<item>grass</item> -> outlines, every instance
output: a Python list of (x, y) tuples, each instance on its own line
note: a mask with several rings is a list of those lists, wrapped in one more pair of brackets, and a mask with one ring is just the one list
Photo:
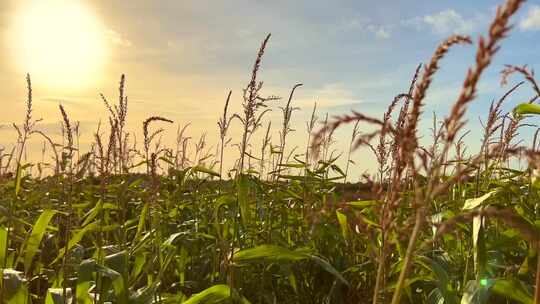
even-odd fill
[[(28, 75), (27, 108), (22, 125), (13, 125), (19, 134), (16, 147), (0, 149), (0, 264), (3, 271), (0, 288), (0, 300), (5, 303), (393, 303), (540, 303), (540, 156), (536, 131), (531, 141), (518, 141), (519, 130), (536, 127), (526, 122), (528, 116), (540, 114), (540, 106), (534, 103), (540, 94), (533, 72), (526, 66), (506, 66), (502, 72), (502, 83), (506, 85), (514, 74), (524, 78), (489, 106), (480, 150), (473, 153), (465, 148), (467, 106), (474, 100), (478, 82), (510, 30), (509, 20), (524, 1), (508, 0), (496, 13), (487, 36), (478, 40), (476, 60), (468, 71), (462, 89), (447, 118), (433, 120), (431, 144), (421, 146), (417, 129), (422, 115), (423, 102), (442, 59), (456, 44), (472, 44), (472, 38), (454, 35), (441, 43), (428, 63), (416, 69), (406, 91), (397, 95), (380, 119), (357, 112), (320, 120), (315, 104), (307, 127), (305, 147), (291, 147), (286, 137), (293, 131), (290, 123), (294, 113), (294, 92), (301, 84), (294, 85), (285, 106), (278, 141), (271, 139), (272, 125), (263, 118), (270, 109), (266, 103), (280, 98), (262, 95), (263, 82), (258, 80), (264, 52), (269, 43), (270, 34), (263, 40), (242, 96), (242, 112), (232, 114), (228, 111), (234, 95), (229, 91), (217, 129), (220, 141), (214, 154), (207, 146), (205, 134), (194, 142), (195, 153), (187, 152), (192, 139), (187, 135), (188, 124), (178, 128), (176, 147), (167, 147), (160, 142), (165, 130), (156, 126), (174, 122), (164, 117), (151, 116), (142, 123), (144, 138), (141, 146), (125, 127), (129, 109), (123, 74), (120, 81), (118, 103), (113, 105), (102, 95), (103, 103), (109, 112), (108, 125), (97, 128), (91, 150), (83, 154), (78, 145), (78, 123), (71, 120), (65, 107), (59, 106), (64, 138), (60, 144), (39, 130), (39, 121), (33, 118), (31, 81)], [(375, 154), (379, 167), (360, 184), (345, 183), (354, 168), (352, 151), (363, 147)], [(40, 161), (28, 164), (24, 157), (30, 136), (41, 137), (51, 152)], [(333, 150), (334, 130), (349, 123), (354, 125), (348, 150), (341, 154)], [(534, 93), (529, 103), (515, 104), (513, 112), (503, 113), (502, 105), (527, 82)], [(239, 158), (231, 168), (224, 167), (224, 148), (237, 145)], [(243, 130), (239, 139), (227, 137), (230, 126), (237, 119)], [(253, 135), (263, 126), (262, 148), (254, 153)], [(518, 160), (528, 161), (525, 170), (512, 165)], [(345, 156), (346, 166), (343, 170), (335, 162)]]

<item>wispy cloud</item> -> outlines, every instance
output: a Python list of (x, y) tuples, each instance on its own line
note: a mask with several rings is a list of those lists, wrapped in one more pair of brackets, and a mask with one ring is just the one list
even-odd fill
[[(357, 96), (354, 92), (349, 89), (342, 83), (334, 82), (336, 83), (328, 83), (324, 85), (319, 89), (316, 90), (311, 94), (317, 103), (318, 108), (332, 108), (361, 103), (364, 101)], [(299, 101), (299, 106), (305, 106), (309, 107), (313, 105), (313, 100), (307, 100)]]
[(382, 26), (378, 26), (371, 24), (367, 26), (367, 30), (375, 35), (376, 38), (381, 39), (387, 39), (391, 37), (391, 34), (389, 28)]
[(383, 25), (374, 23), (370, 19), (366, 18), (353, 17), (353, 18), (346, 19), (341, 22), (339, 27), (343, 30), (354, 30), (363, 31), (369, 33), (373, 35), (378, 39), (387, 39), (391, 37), (391, 29), (394, 25)]
[(445, 35), (453, 33), (466, 34), (473, 32), (479, 22), (480, 16), (477, 16), (473, 18), (466, 18), (464, 17), (453, 9), (448, 9), (429, 15), (421, 16), (410, 19), (404, 22), (405, 25), (412, 26), (419, 30), (429, 29), (436, 34)]
[(519, 26), (522, 30), (540, 30), (540, 6), (536, 5), (532, 5), (529, 9), (527, 14), (525, 18), (524, 18), (520, 21)]
[(122, 47), (131, 47), (133, 43), (129, 40), (125, 38), (119, 33), (118, 32), (111, 29), (107, 29), (105, 33), (105, 35), (113, 45), (119, 46)]

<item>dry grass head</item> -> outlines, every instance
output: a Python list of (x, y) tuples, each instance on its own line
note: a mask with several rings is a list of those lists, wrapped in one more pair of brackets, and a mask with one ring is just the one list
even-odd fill
[(233, 117), (227, 115), (228, 113), (228, 108), (230, 100), (232, 93), (230, 90), (227, 96), (224, 108), (222, 117), (219, 118), (218, 124), (220, 132), (220, 137), (222, 141), (224, 140), (227, 135), (227, 132), (230, 126), (231, 121)]
[(521, 86), (525, 82), (521, 82), (513, 86), (513, 87), (509, 90), (496, 102), (492, 102), (489, 109), (488, 116), (486, 123), (482, 124), (484, 128), (484, 138), (482, 147), (481, 151), (489, 143), (489, 139), (494, 135), (497, 130), (503, 127), (502, 123), (498, 123), (502, 117), (501, 111), (501, 107), (503, 103), (507, 98), (509, 96)]
[(152, 122), (157, 122), (161, 121), (162, 122), (173, 123), (173, 121), (169, 119), (159, 116), (152, 116), (148, 118), (143, 122), (144, 147), (145, 159), (147, 166), (147, 173), (155, 176), (157, 168), (157, 155), (160, 151), (159, 146), (159, 141), (155, 149), (155, 152), (150, 153), (150, 146), (152, 142), (158, 135), (164, 131), (164, 129), (159, 129), (149, 134), (149, 127)]
[(271, 34), (268, 34), (261, 44), (251, 73), (251, 77), (250, 81), (245, 89), (243, 89), (243, 117), (237, 114), (233, 115), (241, 121), (248, 133), (253, 133), (258, 126), (259, 128), (262, 117), (270, 110), (267, 109), (258, 114), (259, 109), (267, 108), (266, 101), (279, 100), (280, 98), (272, 95), (267, 97), (260, 96), (260, 91), (263, 86), (263, 82), (257, 80), (258, 73), (267, 44)]
[[(316, 155), (320, 152), (320, 147), (324, 144), (328, 134), (333, 133), (336, 129), (345, 124), (352, 123), (356, 123), (357, 121), (364, 122), (377, 126), (381, 128), (386, 125), (387, 129), (393, 131), (393, 126), (384, 124), (386, 123), (379, 119), (365, 115), (359, 112), (353, 111), (352, 114), (347, 114), (334, 117), (333, 121), (324, 123), (322, 128), (314, 134), (312, 143), (311, 148), (313, 154)], [(370, 133), (366, 133), (359, 136), (358, 137), (354, 146), (356, 148), (363, 144), (368, 143), (371, 139), (380, 134), (381, 130), (379, 129)]]
[(118, 172), (127, 172), (128, 168), (126, 164), (128, 162), (130, 152), (128, 146), (128, 133), (123, 131), (126, 123), (128, 110), (128, 99), (125, 95), (125, 85), (126, 79), (123, 73), (120, 78), (118, 103), (114, 105), (111, 104), (103, 94), (99, 94), (102, 100), (109, 113), (109, 120), (111, 121), (110, 125), (114, 127), (114, 131), (111, 126), (111, 132), (117, 132), (114, 136), (109, 136), (114, 139), (114, 144), (112, 153), (113, 157), (114, 167), (120, 171)]
[(159, 129), (151, 134), (149, 132), (149, 127), (152, 122), (156, 122), (160, 121), (169, 123), (173, 123), (173, 121), (169, 119), (163, 117), (157, 116), (152, 116), (148, 118), (143, 122), (143, 128), (144, 142), (145, 150), (148, 150), (151, 142), (155, 137), (159, 133), (163, 132), (163, 129)]
[(475, 98), (478, 82), (484, 70), (491, 62), (493, 57), (499, 48), (499, 43), (507, 34), (511, 27), (509, 25), (509, 19), (519, 8), (523, 4), (524, 0), (508, 0), (504, 6), (497, 7), (496, 15), (489, 28), (488, 38), (481, 37), (479, 38), (476, 56), (476, 64), (468, 70), (467, 75), (464, 81), (462, 89), (458, 98), (452, 108), (451, 113), (445, 121), (447, 141), (453, 141), (456, 135), (464, 125), (463, 118), (469, 103)]
[(422, 103), (431, 84), (434, 75), (439, 68), (438, 63), (448, 52), (453, 45), (462, 44), (468, 44), (472, 43), (471, 39), (468, 36), (454, 35), (445, 40), (438, 46), (429, 63), (424, 67), (424, 71), (421, 80), (417, 83), (412, 96), (413, 103), (410, 114), (408, 116), (405, 131), (402, 138), (405, 142), (403, 144), (404, 148), (401, 157), (404, 159), (408, 159), (407, 161), (411, 162), (412, 156), (418, 145), (416, 131), (423, 104)]
[(312, 137), (313, 131), (318, 120), (318, 118), (316, 114), (317, 108), (317, 104), (315, 101), (313, 108), (309, 121), (306, 122), (307, 140), (305, 154), (305, 162), (306, 170), (310, 165), (312, 154), (311, 156), (310, 152), (313, 148), (312, 143)]
[[(503, 86), (508, 83), (508, 79), (512, 74), (517, 73), (521, 74), (531, 85), (535, 92), (536, 96), (540, 96), (540, 89), (535, 79), (534, 74), (534, 70), (529, 70), (526, 65), (523, 66), (505, 65), (505, 68), (501, 72), (502, 77), (501, 78), (501, 85)], [(531, 103), (535, 100), (531, 98), (530, 103)]]
[(68, 116), (63, 106), (60, 103), (59, 108), (62, 116), (63, 124), (67, 141), (67, 148), (71, 150), (73, 147), (73, 130)]
[(13, 123), (13, 127), (14, 127), (18, 134), (19, 150), (18, 163), (20, 163), (25, 146), (27, 140), (30, 135), (36, 124), (43, 119), (32, 120), (33, 104), (33, 95), (32, 84), (30, 74), (26, 74), (27, 91), (27, 95), (25, 117), (22, 126), (22, 128)]
[(119, 120), (114, 120), (110, 117), (109, 122), (110, 132), (106, 155), (107, 164), (107, 168), (112, 163), (113, 166), (116, 165), (112, 162), (116, 161), (117, 157), (117, 151), (116, 146), (117, 140), (118, 134), (117, 136), (117, 131), (119, 127)]
[(55, 175), (59, 173), (60, 165), (59, 155), (57, 149), (57, 145), (52, 139), (52, 138), (45, 133), (39, 130), (34, 130), (33, 129), (32, 134), (37, 134), (44, 138), (45, 140), (50, 146), (53, 153), (53, 158), (55, 162), (55, 167), (54, 169)]
[(188, 123), (183, 126), (179, 125), (177, 130), (176, 139), (176, 150), (174, 154), (175, 169), (179, 170), (185, 168), (187, 161), (187, 153), (188, 153), (187, 149), (188, 143), (191, 138), (185, 135), (186, 131), (190, 124)]
[(266, 159), (265, 158), (268, 147), (270, 147), (271, 143), (271, 120), (267, 125), (266, 131), (262, 141), (261, 148), (260, 168), (259, 169), (259, 178), (262, 178), (263, 172), (265, 168), (265, 163)]
[(282, 168), (281, 166), (283, 162), (285, 152), (287, 135), (294, 131), (291, 127), (290, 121), (291, 121), (293, 111), (298, 110), (298, 108), (291, 106), (291, 102), (295, 91), (298, 87), (302, 86), (303, 84), (299, 83), (294, 85), (289, 95), (289, 97), (285, 107), (279, 107), (282, 111), (283, 117), (282, 126), (280, 131), (280, 136), (279, 157), (277, 165), (278, 165), (277, 171), (275, 176), (277, 177)]
[(264, 53), (271, 34), (268, 34), (261, 44), (254, 64), (252, 69), (250, 81), (245, 89), (243, 89), (243, 100), (242, 105), (243, 111), (242, 115), (238, 114), (234, 114), (233, 116), (242, 122), (243, 128), (243, 133), (242, 140), (239, 146), (240, 150), (240, 163), (239, 170), (241, 174), (243, 171), (245, 158), (251, 135), (261, 126), (263, 116), (270, 111), (265, 104), (269, 101), (278, 100), (281, 98), (273, 95), (266, 97), (261, 96), (260, 93), (264, 82), (257, 80), (258, 74)]
[(127, 115), (128, 98), (125, 95), (125, 75), (122, 73), (119, 85), (119, 100), (117, 105), (111, 105), (105, 96), (101, 93), (99, 94), (102, 100), (110, 115), (114, 120), (118, 120), (121, 125), (124, 126)]
[(263, 83), (258, 81), (257, 80), (257, 74), (260, 68), (260, 67), (266, 46), (271, 36), (270, 32), (265, 38), (262, 43), (259, 49), (255, 62), (253, 66), (251, 75), (251, 79), (248, 85), (244, 91), (244, 100), (252, 103), (256, 102), (258, 97), (259, 92), (262, 87)]
[(32, 104), (33, 100), (32, 95), (32, 86), (30, 74), (26, 74), (27, 89), (27, 93), (26, 110), (26, 114), (23, 126), (24, 126), (25, 132), (30, 132), (32, 123)]
[(289, 95), (289, 97), (285, 107), (279, 107), (282, 111), (283, 115), (283, 123), (281, 132), (282, 144), (284, 147), (286, 135), (290, 132), (293, 131), (290, 127), (290, 122), (292, 115), (293, 111), (298, 110), (299, 108), (291, 106), (292, 97), (293, 97), (295, 90), (299, 87), (303, 85), (304, 84), (299, 83), (294, 86), (293, 87)]
[(206, 149), (208, 143), (207, 142), (207, 133), (205, 132), (200, 136), (198, 141), (195, 144), (195, 152), (194, 161), (196, 165), (202, 165), (214, 155), (210, 152), (211, 148)]

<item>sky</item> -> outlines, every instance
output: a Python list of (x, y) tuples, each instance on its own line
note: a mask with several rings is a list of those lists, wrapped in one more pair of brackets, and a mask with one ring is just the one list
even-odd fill
[[(129, 98), (128, 130), (140, 135), (145, 117), (159, 115), (174, 120), (176, 125), (167, 128), (163, 141), (172, 144), (178, 124), (191, 123), (188, 132), (194, 139), (206, 133), (210, 146), (217, 145), (218, 122), (228, 90), (232, 90), (231, 111), (240, 111), (242, 90), (249, 81), (252, 65), (261, 42), (268, 33), (272, 33), (258, 77), (264, 81), (263, 94), (287, 97), (295, 83), (304, 83), (296, 92), (293, 104), (301, 109), (293, 114), (292, 123), (295, 131), (291, 136), (291, 146), (306, 147), (306, 122), (316, 101), (319, 117), (339, 115), (353, 110), (380, 116), (396, 94), (406, 91), (415, 68), (420, 63), (428, 61), (438, 44), (453, 33), (470, 35), (475, 39), (486, 32), (499, 1), (324, 1), (320, 0), (300, 1), (211, 1), (135, 0), (127, 1), (105, 0), (81, 1), (41, 0), (37, 1), (1, 0), (0, 5), (0, 75), (2, 108), (0, 112), (0, 146), (10, 147), (16, 139), (11, 123), (23, 121), (26, 95), (25, 73), (32, 74), (35, 118), (44, 118), (37, 128), (58, 136), (60, 115), (57, 104), (63, 104), (72, 120), (81, 122), (81, 147), (88, 147), (100, 119), (106, 121), (107, 113), (98, 93), (116, 101), (120, 74), (125, 73), (127, 78), (126, 93)], [(467, 142), (473, 150), (478, 146), (481, 126), (478, 119), (486, 116), (490, 101), (501, 96), (506, 88), (500, 86), (500, 72), (506, 64), (539, 66), (540, 1), (528, 1), (512, 20), (514, 28), (479, 84), (479, 96), (470, 107)], [(421, 133), (428, 137), (433, 113), (442, 119), (458, 95), (467, 68), (474, 62), (475, 46), (458, 46), (444, 59), (426, 98)], [(353, 155), (357, 172), (374, 169), (373, 157), (367, 151), (358, 151)], [(350, 139), (350, 128), (343, 128), (336, 133), (336, 150), (346, 150)], [(528, 99), (534, 92), (524, 85), (507, 104), (507, 109)], [(270, 103), (272, 113), (266, 118), (278, 126), (284, 100)], [(240, 133), (240, 124), (235, 121), (230, 134), (234, 142)], [(236, 157), (237, 149), (231, 146), (226, 154), (230, 161)], [(39, 139), (32, 139), (37, 142), (29, 153), (34, 155), (40, 148)], [(261, 130), (254, 136), (254, 141), (260, 142)], [(277, 143), (277, 127), (273, 135)]]

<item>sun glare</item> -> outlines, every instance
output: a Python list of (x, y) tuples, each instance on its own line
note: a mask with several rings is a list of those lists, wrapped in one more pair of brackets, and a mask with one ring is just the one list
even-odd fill
[(108, 52), (105, 34), (106, 30), (88, 8), (78, 1), (42, 0), (27, 2), (20, 6), (14, 22), (13, 48), (17, 64), (22, 71), (31, 73), (34, 78), (42, 84), (55, 89), (76, 89), (85, 88), (96, 83), (102, 74), (106, 61)]

